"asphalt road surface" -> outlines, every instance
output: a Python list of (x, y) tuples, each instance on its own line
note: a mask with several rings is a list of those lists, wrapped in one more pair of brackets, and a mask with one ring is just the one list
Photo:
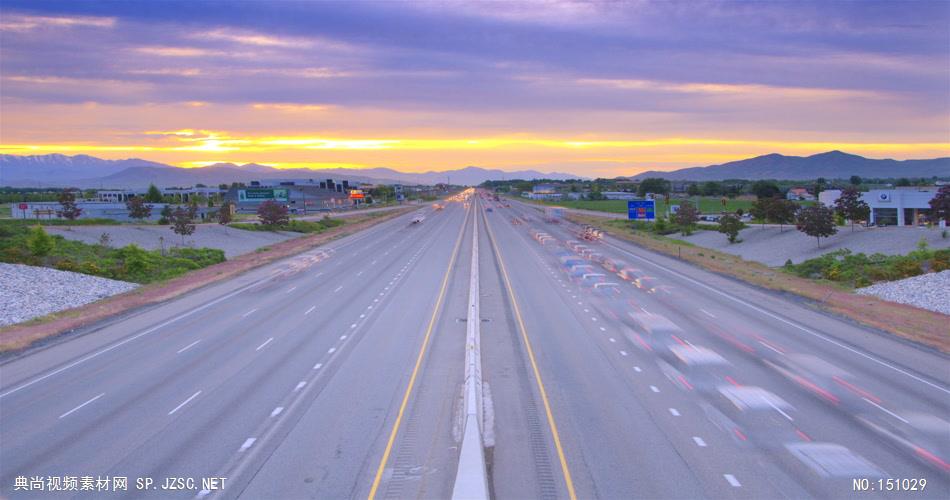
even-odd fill
[[(422, 209), (424, 221), (413, 225), (410, 213), (330, 244), (151, 308), (117, 318), (0, 364), (0, 497), (179, 498), (451, 498), (459, 460), (466, 345), (466, 318), (473, 237), (478, 239), (482, 373), (492, 412), (492, 446), (487, 451), (489, 488), (494, 498), (950, 498), (947, 448), (950, 443), (950, 364), (945, 356), (817, 311), (801, 300), (760, 290), (610, 238), (583, 243), (594, 255), (588, 259), (567, 246), (581, 234), (575, 225), (546, 223), (540, 211), (514, 202), (511, 206), (477, 197)], [(572, 258), (592, 268), (570, 268)]]

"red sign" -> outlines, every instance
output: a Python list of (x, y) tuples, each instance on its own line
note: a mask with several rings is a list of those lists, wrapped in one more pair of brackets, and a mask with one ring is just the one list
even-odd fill
[(27, 210), (28, 208), (28, 204), (26, 203), (19, 203), (18, 208), (21, 210)]

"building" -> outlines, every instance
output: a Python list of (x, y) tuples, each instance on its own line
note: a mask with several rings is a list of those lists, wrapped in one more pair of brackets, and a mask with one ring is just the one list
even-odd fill
[(332, 179), (319, 180), (311, 179), (265, 179), (258, 181), (251, 181), (249, 186), (232, 186), (225, 195), (223, 199), (235, 203), (237, 212), (250, 213), (256, 212), (261, 203), (270, 200), (285, 204), (291, 213), (305, 213), (353, 207), (355, 203), (350, 198), (350, 190), (359, 188), (358, 184), (343, 180), (337, 182)]
[[(936, 195), (939, 189), (936, 185), (925, 187), (914, 187), (887, 189), (877, 189), (862, 193), (861, 198), (871, 209), (869, 224), (874, 225), (919, 225), (930, 221), (929, 216), (931, 211), (929, 203)], [(827, 190), (820, 193), (819, 202), (832, 207), (841, 194), (841, 190)]]
[(610, 191), (601, 192), (605, 198), (609, 200), (636, 200), (641, 199), (636, 192)]
[(803, 187), (792, 187), (786, 194), (786, 199), (794, 201), (814, 201), (815, 197), (813, 194), (809, 193), (807, 189)]

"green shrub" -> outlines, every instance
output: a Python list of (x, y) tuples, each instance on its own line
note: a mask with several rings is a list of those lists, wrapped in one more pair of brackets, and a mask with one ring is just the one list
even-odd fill
[(30, 234), (27, 240), (27, 246), (34, 257), (44, 257), (50, 254), (55, 246), (55, 241), (41, 226), (37, 225), (30, 232)]

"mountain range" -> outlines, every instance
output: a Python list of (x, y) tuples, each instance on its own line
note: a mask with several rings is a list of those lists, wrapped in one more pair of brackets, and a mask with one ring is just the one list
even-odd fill
[(279, 169), (264, 165), (221, 163), (199, 168), (182, 168), (140, 159), (107, 160), (85, 155), (69, 156), (58, 154), (28, 156), (0, 155), (0, 186), (32, 187), (129, 188), (147, 187), (151, 182), (158, 186), (190, 186), (199, 183), (209, 185), (267, 179), (342, 179), (365, 183), (433, 184), (447, 182), (459, 185), (477, 185), (487, 180), (520, 179), (548, 179), (563, 180), (580, 178), (576, 175), (555, 172), (545, 173), (533, 170), (505, 171), (471, 166), (455, 170), (414, 173), (402, 172), (389, 168), (347, 169)]
[(742, 160), (704, 167), (693, 167), (670, 171), (647, 171), (632, 177), (635, 181), (650, 177), (660, 177), (670, 180), (708, 181), (730, 179), (741, 179), (758, 180), (763, 179), (798, 180), (823, 178), (848, 178), (853, 175), (869, 178), (895, 178), (906, 177), (929, 178), (934, 176), (945, 177), (950, 176), (950, 157), (914, 160), (872, 159), (839, 151), (832, 151), (805, 157), (770, 154)]
[[(455, 170), (409, 173), (387, 168), (347, 169), (280, 169), (253, 163), (246, 164), (220, 163), (200, 168), (183, 168), (141, 159), (106, 160), (86, 155), (49, 154), (28, 156), (0, 155), (0, 186), (29, 187), (140, 188), (153, 184), (164, 187), (200, 184), (213, 185), (267, 179), (346, 179), (354, 182), (371, 183), (433, 184), (444, 182), (460, 185), (477, 185), (487, 180), (521, 179), (526, 180), (548, 179), (557, 180), (582, 179), (576, 175), (554, 172), (546, 173), (533, 170), (505, 171), (471, 166)], [(950, 157), (916, 160), (870, 159), (837, 150), (805, 157), (772, 154), (706, 167), (693, 167), (670, 171), (646, 171), (630, 178), (636, 180), (652, 177), (660, 177), (672, 180), (779, 179), (792, 180), (824, 178), (847, 178), (853, 175), (869, 178), (881, 178), (950, 176)]]

